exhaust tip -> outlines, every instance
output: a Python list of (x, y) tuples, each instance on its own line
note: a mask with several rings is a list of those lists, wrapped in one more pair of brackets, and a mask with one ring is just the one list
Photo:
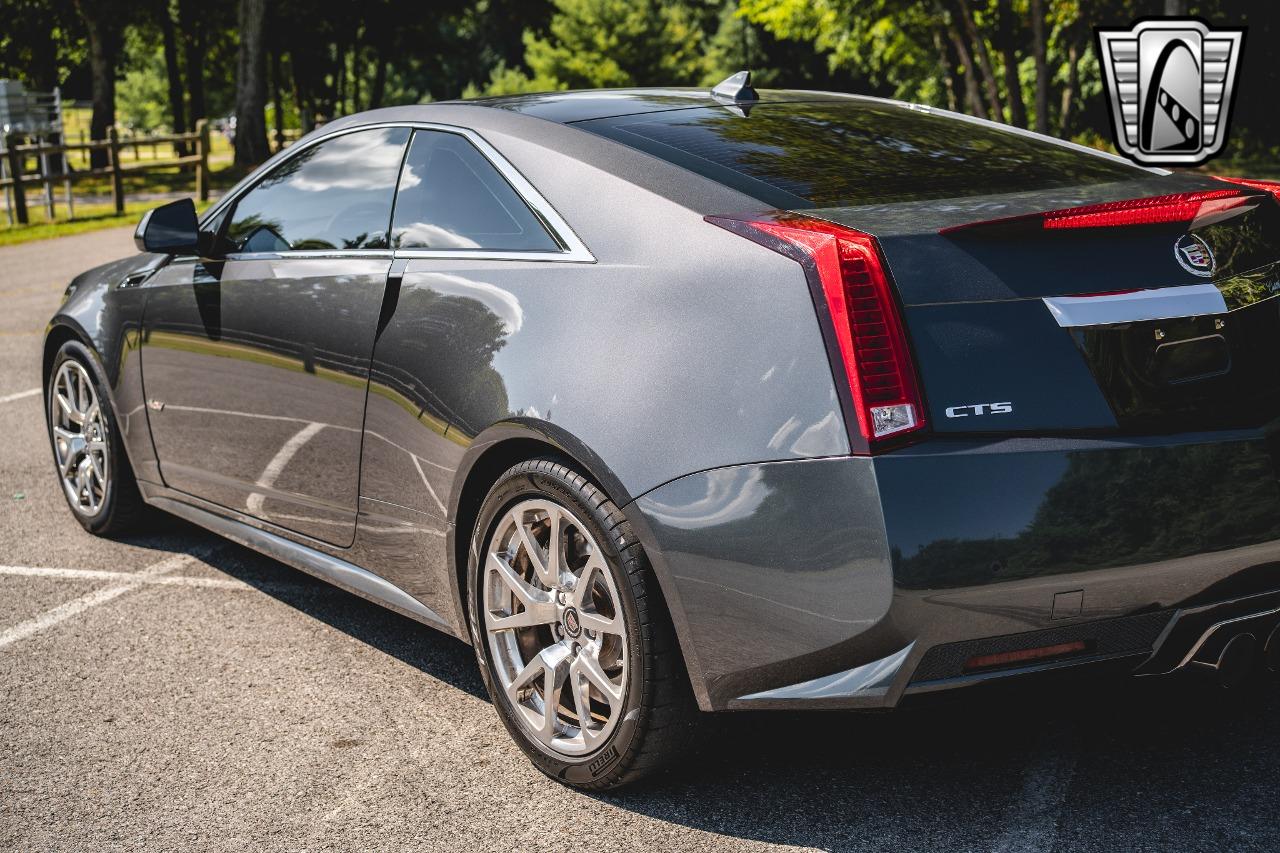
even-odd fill
[(1252, 634), (1240, 634), (1233, 638), (1223, 649), (1215, 666), (1218, 682), (1223, 688), (1230, 689), (1239, 688), (1248, 682), (1256, 666), (1258, 654), (1258, 642)]
[(1271, 672), (1280, 674), (1280, 626), (1277, 626), (1273, 631), (1267, 641), (1264, 654), (1265, 664)]

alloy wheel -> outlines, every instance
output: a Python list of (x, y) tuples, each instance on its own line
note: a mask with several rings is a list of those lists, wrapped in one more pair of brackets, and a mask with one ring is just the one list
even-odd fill
[(76, 360), (66, 360), (58, 367), (49, 394), (50, 416), (54, 452), (61, 483), (73, 509), (84, 516), (95, 516), (101, 509), (106, 496), (110, 473), (110, 456), (106, 422), (95, 387), (86, 369)]
[(603, 553), (584, 523), (565, 507), (546, 499), (523, 500), (509, 509), (496, 526), (485, 559), (482, 593), (484, 628), (496, 675), (522, 726), (532, 738), (554, 752), (572, 757), (589, 753), (603, 744), (622, 716), (628, 676), (628, 639), (621, 599)]

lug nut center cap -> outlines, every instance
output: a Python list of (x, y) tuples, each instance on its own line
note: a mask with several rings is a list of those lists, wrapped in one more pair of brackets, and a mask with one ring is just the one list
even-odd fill
[(564, 611), (562, 619), (565, 632), (571, 637), (578, 637), (581, 632), (581, 627), (579, 615), (575, 608), (569, 607)]

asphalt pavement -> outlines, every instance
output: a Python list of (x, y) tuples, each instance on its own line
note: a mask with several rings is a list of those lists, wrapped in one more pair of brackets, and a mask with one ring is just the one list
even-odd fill
[(41, 413), (39, 346), (44, 325), (75, 272), (133, 251), (126, 228), (0, 249), (0, 850), (519, 850), (578, 851), (647, 850), (1280, 850), (1280, 686), (1267, 680), (1232, 694), (1196, 682), (1107, 680), (969, 693), (887, 714), (756, 714), (710, 718), (703, 747), (671, 773), (635, 790), (607, 796), (584, 796), (545, 779), (529, 765), (498, 723), (465, 645), (176, 520), (161, 521), (145, 534), (114, 541), (93, 538), (75, 524), (56, 486)]

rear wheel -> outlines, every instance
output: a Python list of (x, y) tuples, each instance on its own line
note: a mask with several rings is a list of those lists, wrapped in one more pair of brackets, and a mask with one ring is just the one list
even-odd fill
[(669, 619), (644, 553), (621, 512), (598, 488), (570, 466), (552, 457), (517, 464), (499, 479), (483, 504), (471, 547), (470, 572), (471, 632), (486, 684), (501, 721), (537, 767), (555, 779), (583, 788), (599, 790), (623, 786), (664, 765), (688, 736), (695, 711)]
[(72, 341), (64, 344), (56, 355), (46, 391), (49, 436), (60, 488), (77, 521), (89, 532), (100, 535), (118, 534), (134, 526), (146, 510), (125, 453), (120, 432), (110, 405), (91, 366), (90, 355), (83, 345)]

